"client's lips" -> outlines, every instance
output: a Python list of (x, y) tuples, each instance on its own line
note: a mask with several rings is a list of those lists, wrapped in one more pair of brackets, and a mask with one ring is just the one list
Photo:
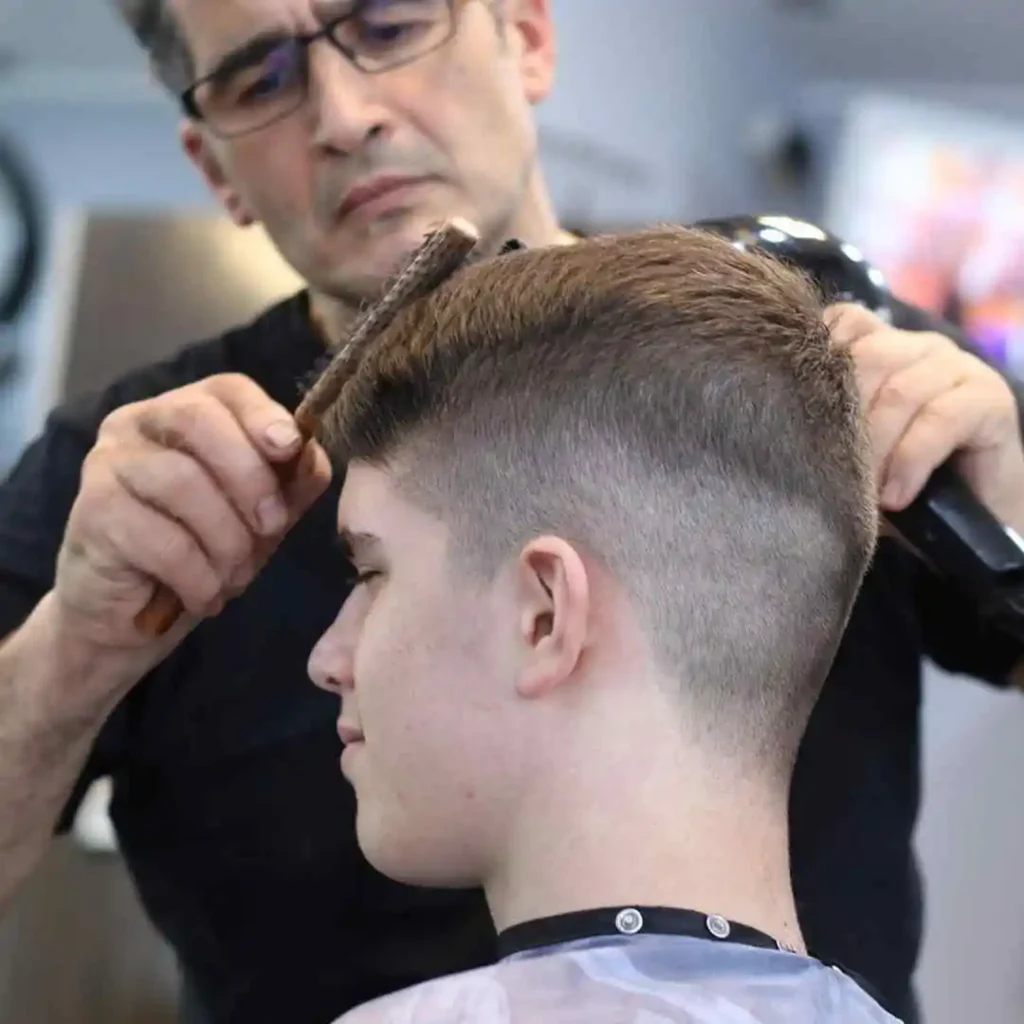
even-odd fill
[(338, 210), (338, 218), (343, 219), (357, 209), (390, 193), (409, 186), (420, 184), (428, 179), (422, 177), (382, 176), (362, 183), (355, 186), (346, 193)]
[(362, 730), (360, 728), (340, 720), (337, 725), (337, 732), (343, 744), (348, 745), (355, 743), (362, 742), (364, 738)]

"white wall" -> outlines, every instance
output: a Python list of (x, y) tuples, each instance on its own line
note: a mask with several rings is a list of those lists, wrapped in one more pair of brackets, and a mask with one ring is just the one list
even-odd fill
[(870, 0), (864, 3), (847, 0), (768, 0), (788, 26), (788, 34), (800, 53), (809, 78), (842, 77), (877, 83), (883, 79), (971, 84), (982, 82), (1012, 86), (1020, 82), (1020, 42), (1024, 28), (1024, 9), (1019, 0)]
[[(733, 0), (720, 6), (687, 0), (557, 0), (553, 0), (561, 37), (559, 83), (553, 96), (539, 111), (542, 125), (577, 131), (649, 163), (654, 173), (653, 187), (631, 193), (609, 191), (596, 211), (613, 219), (696, 218), (771, 208), (783, 199), (761, 173), (751, 146), (751, 132), (761, 117), (791, 106), (800, 81), (784, 25), (761, 0)], [(571, 174), (555, 188), (572, 187)]]
[(918, 980), (927, 1024), (963, 1024), (966, 1020), (994, 1024), (1019, 1024), (1024, 1018), (1024, 884), (1020, 881), (1024, 860), (1024, 805), (1019, 797), (1024, 779), (1024, 695), (994, 692), (970, 680), (932, 671), (927, 680), (924, 720), (925, 802), (917, 838), (926, 880), (927, 930)]

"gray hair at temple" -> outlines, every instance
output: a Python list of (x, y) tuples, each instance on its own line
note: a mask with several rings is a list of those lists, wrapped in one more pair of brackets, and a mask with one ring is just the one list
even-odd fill
[(195, 71), (193, 57), (168, 0), (115, 0), (116, 9), (148, 56), (150, 64), (156, 76), (165, 87), (176, 94), (185, 90), (193, 80)]

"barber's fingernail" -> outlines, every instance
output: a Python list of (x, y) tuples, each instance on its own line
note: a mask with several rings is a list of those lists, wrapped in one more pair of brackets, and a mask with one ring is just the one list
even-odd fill
[(265, 432), (265, 437), (272, 446), (281, 449), (287, 449), (295, 445), (300, 439), (299, 433), (294, 425), (286, 421), (279, 421), (270, 425)]

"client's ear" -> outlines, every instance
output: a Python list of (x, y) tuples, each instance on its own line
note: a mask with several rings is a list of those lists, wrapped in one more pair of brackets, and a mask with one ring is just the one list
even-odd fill
[(521, 552), (517, 566), (520, 597), (520, 640), (523, 652), (517, 688), (523, 697), (540, 697), (569, 678), (577, 667), (585, 649), (590, 617), (590, 594), (587, 570), (577, 551), (565, 541), (557, 537), (545, 536), (531, 541)]

